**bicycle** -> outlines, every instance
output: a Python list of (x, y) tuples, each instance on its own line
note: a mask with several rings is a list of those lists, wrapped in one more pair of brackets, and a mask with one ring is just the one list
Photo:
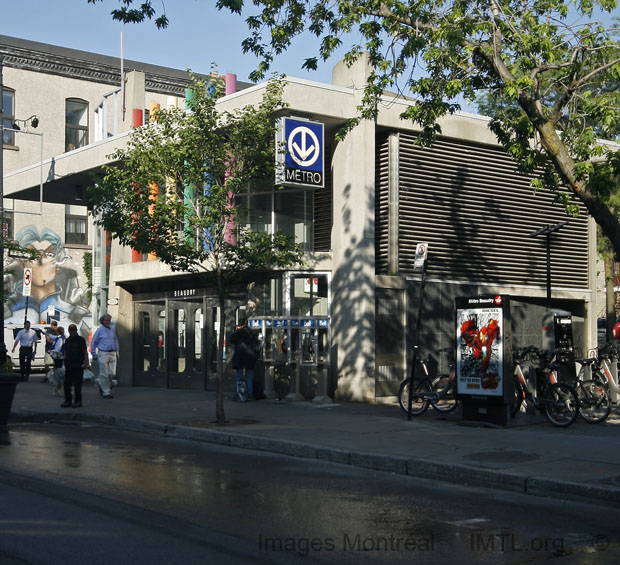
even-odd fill
[(611, 362), (617, 362), (620, 357), (620, 345), (613, 343), (607, 343), (599, 349), (598, 357), (593, 369), (592, 379), (606, 385), (609, 391), (610, 390), (617, 394), (620, 394), (620, 387), (613, 375), (610, 365)]
[[(557, 427), (567, 427), (574, 423), (579, 413), (579, 400), (574, 389), (566, 384), (558, 382), (556, 372), (557, 364), (550, 362), (547, 353), (531, 346), (514, 351), (515, 371), (515, 392), (514, 405), (511, 411), (513, 418), (519, 412), (523, 402), (530, 402), (537, 409), (543, 412), (548, 420)], [(528, 385), (528, 378), (525, 374), (530, 371), (523, 371), (522, 363), (526, 358), (535, 356), (541, 365), (546, 377), (541, 384), (539, 394), (533, 395), (530, 391)]]
[[(455, 410), (459, 404), (456, 395), (456, 381), (454, 364), (450, 363), (450, 374), (439, 375), (431, 381), (428, 368), (429, 358), (417, 362), (424, 372), (424, 378), (414, 383), (414, 388), (411, 394), (412, 400), (411, 415), (420, 415), (426, 411), (430, 405), (440, 413), (449, 413)], [(406, 378), (401, 384), (398, 392), (398, 401), (403, 411), (409, 414), (410, 379)], [(453, 351), (450, 349), (444, 349), (439, 352)]]
[(600, 423), (606, 420), (611, 411), (611, 402), (607, 385), (606, 385), (602, 373), (598, 378), (584, 379), (586, 367), (590, 367), (590, 371), (594, 370), (596, 374), (600, 373), (596, 364), (598, 359), (592, 357), (584, 359), (574, 360), (582, 366), (577, 376), (574, 387), (577, 393), (580, 404), (579, 416), (588, 423)]

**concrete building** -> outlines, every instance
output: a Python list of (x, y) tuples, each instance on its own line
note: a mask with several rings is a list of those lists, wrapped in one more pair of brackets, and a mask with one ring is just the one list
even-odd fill
[[(442, 120), (442, 133), (430, 149), (416, 145), (417, 128), (399, 118), (409, 101), (385, 94), (376, 122), (363, 122), (339, 142), (335, 135), (360, 104), (369, 64), (362, 58), (351, 69), (341, 63), (334, 67), (332, 85), (288, 77), (284, 95), (288, 106), (280, 116), (323, 125), (324, 187), (291, 184), (282, 190), (251, 191), (248, 196), (248, 222), (254, 229), (279, 230), (295, 235), (306, 249), (306, 265), (301, 269), (265, 273), (234, 296), (235, 316), (248, 315), (263, 339), (266, 367), (292, 373), (289, 398), (336, 397), (375, 402), (394, 395), (407, 373), (420, 294), (420, 275), (413, 267), (417, 242), (428, 243), (429, 259), (420, 330), (420, 348), (445, 368), (448, 361), (437, 351), (455, 344), (455, 297), (509, 294), (512, 304), (512, 330), (514, 345), (540, 345), (547, 281), (545, 237), (532, 237), (543, 225), (569, 222), (551, 238), (552, 307), (572, 312), (576, 344), (583, 352), (596, 343), (596, 227), (585, 211), (570, 221), (550, 194), (535, 193), (494, 139), (484, 117), (463, 113)], [(100, 300), (92, 307), (93, 315), (107, 309), (117, 321), (122, 347), (119, 375), (124, 384), (205, 389), (213, 385), (218, 313), (215, 292), (191, 274), (175, 273), (154, 258), (140, 257), (93, 232), (94, 257), (93, 288)], [(60, 209), (71, 211), (90, 171), (97, 170), (113, 149), (124, 144), (128, 122), (116, 132), (106, 131), (99, 141), (67, 152), (63, 142), (67, 100), (88, 100), (90, 123), (110, 123), (111, 117), (97, 118), (92, 113), (112, 85), (89, 79), (88, 54), (74, 54), (76, 74), (82, 66), (83, 79), (62, 76), (55, 114), (40, 111), (40, 129), (47, 119), (57, 144), (44, 151), (44, 201), (62, 203)], [(144, 113), (151, 102), (163, 105), (180, 104), (183, 79), (169, 70), (178, 89), (168, 92), (149, 81), (149, 66), (136, 66), (126, 85), (125, 120), (137, 110)], [(6, 155), (5, 196), (33, 200), (38, 192), (40, 169), (38, 154), (29, 153), (31, 162), (14, 165)], [(217, 104), (224, 110), (259, 102), (266, 85), (245, 86), (230, 90)], [(20, 70), (14, 52), (9, 50), (4, 84), (15, 90), (16, 115), (29, 114), (31, 105), (20, 107)], [(42, 85), (60, 78), (32, 70)], [(0, 38), (0, 47), (7, 57), (7, 38)], [(47, 45), (39, 53), (56, 52)], [(167, 76), (160, 68), (156, 77)]]
[[(46, 252), (48, 257), (33, 265), (33, 284), (27, 314), (21, 290), (24, 260), (7, 255), (5, 262), (5, 283), (9, 296), (5, 306), (5, 322), (20, 323), (27, 316), (33, 323), (49, 321), (50, 316), (59, 319), (62, 325), (76, 323), (85, 337), (89, 335), (94, 320), (107, 309), (107, 282), (106, 241), (93, 226), (87, 205), (87, 188), (92, 182), (91, 173), (107, 161), (107, 155), (125, 139), (130, 128), (149, 120), (149, 110), (184, 103), (185, 89), (190, 80), (187, 72), (125, 60), (125, 82), (121, 82), (121, 60), (113, 58), (4, 36), (0, 36), (0, 54), (4, 58), (3, 86), (4, 210), (6, 235), (20, 243)], [(29, 186), (13, 199), (14, 187)], [(92, 279), (87, 274), (92, 257)], [(94, 286), (94, 300), (89, 296)]]

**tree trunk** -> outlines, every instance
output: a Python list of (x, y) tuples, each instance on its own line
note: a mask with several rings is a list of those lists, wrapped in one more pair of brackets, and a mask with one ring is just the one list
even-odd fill
[(614, 287), (614, 262), (611, 258), (605, 260), (605, 277), (606, 299), (606, 338), (607, 342), (614, 342), (612, 332), (616, 319), (616, 301)]
[(575, 164), (566, 147), (560, 138), (553, 124), (549, 121), (542, 122), (534, 112), (533, 105), (529, 105), (524, 100), (521, 105), (532, 121), (540, 135), (541, 143), (563, 181), (575, 197), (583, 203), (589, 213), (600, 227), (609, 240), (616, 256), (620, 256), (620, 223), (618, 219), (606, 205), (594, 194), (589, 190), (584, 182), (578, 181), (575, 172)]
[(217, 284), (220, 316), (219, 323), (218, 355), (217, 360), (216, 389), (216, 420), (218, 424), (226, 424), (224, 409), (223, 394), (224, 372), (224, 350), (226, 323), (226, 314), (225, 303), (226, 305), (222, 276), (219, 267), (217, 270)]

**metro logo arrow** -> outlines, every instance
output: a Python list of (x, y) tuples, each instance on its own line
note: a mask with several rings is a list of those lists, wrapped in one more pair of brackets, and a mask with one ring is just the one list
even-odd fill
[[(308, 167), (315, 163), (320, 154), (320, 145), (318, 139), (315, 134), (310, 128), (303, 126), (299, 126), (292, 131), (289, 136), (288, 145), (289, 152), (293, 160), (299, 165), (303, 167)], [(296, 138), (300, 138), (301, 147), (297, 142)]]
[(295, 141), (292, 145), (296, 153), (302, 160), (306, 160), (311, 153), (315, 150), (315, 146), (314, 142), (309, 148), (306, 148), (307, 138), (307, 130), (303, 130), (301, 134), (302, 144), (303, 147), (301, 149)]

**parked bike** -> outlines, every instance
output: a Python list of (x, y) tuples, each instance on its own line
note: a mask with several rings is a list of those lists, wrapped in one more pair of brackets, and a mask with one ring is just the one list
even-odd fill
[[(549, 421), (557, 427), (567, 427), (574, 423), (579, 413), (579, 399), (574, 389), (566, 384), (557, 382), (557, 364), (552, 362), (546, 351), (541, 351), (531, 345), (514, 351), (515, 371), (515, 396), (514, 405), (511, 412), (514, 417), (518, 414), (523, 403), (530, 403), (537, 409), (543, 412)], [(537, 394), (533, 395), (528, 385), (529, 379), (529, 369), (523, 366), (526, 359), (534, 359), (540, 364), (542, 373), (545, 377), (540, 384)]]
[[(442, 413), (449, 413), (455, 410), (458, 405), (458, 401), (456, 397), (456, 381), (454, 364), (450, 363), (450, 372), (431, 379), (428, 367), (429, 358), (418, 362), (422, 369), (424, 376), (419, 380), (415, 382), (412, 390), (409, 378), (405, 379), (399, 387), (398, 400), (403, 411), (409, 414), (409, 396), (411, 396), (411, 415), (419, 415), (425, 412), (429, 406)], [(451, 352), (451, 349), (444, 349), (439, 352)]]

